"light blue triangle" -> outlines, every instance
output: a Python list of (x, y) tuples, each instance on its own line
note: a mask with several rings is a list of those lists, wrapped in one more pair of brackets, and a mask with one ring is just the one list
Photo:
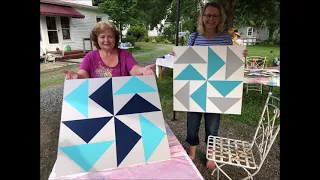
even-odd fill
[(206, 82), (201, 86), (192, 94), (191, 95), (190, 97), (205, 111), (206, 111), (206, 104), (207, 88), (207, 84)]
[(242, 81), (217, 81), (219, 80), (213, 81), (214, 80), (208, 82), (221, 94), (221, 95), (225, 97), (227, 95), (239, 85)]
[(205, 78), (190, 64), (174, 79), (177, 80), (205, 80)]
[(72, 146), (60, 147), (59, 149), (62, 151), (83, 169), (88, 172), (92, 167), (100, 158), (104, 153), (111, 145), (114, 141), (114, 140), (110, 141), (100, 142), (95, 143), (85, 144)]
[(224, 65), (225, 65), (225, 62), (212, 50), (209, 46), (208, 48), (208, 70), (207, 77), (208, 79), (213, 75)]
[(142, 134), (142, 139), (144, 151), (145, 159), (146, 163), (154, 151), (158, 146), (165, 135), (166, 133), (143, 116), (139, 114), (141, 130)]
[(124, 94), (133, 94), (137, 93), (152, 92), (156, 92), (156, 90), (147, 84), (136, 77), (132, 76), (115, 94), (115, 95)]
[(75, 89), (68, 95), (63, 99), (67, 102), (76, 109), (82, 114), (86, 117), (88, 117), (88, 80), (85, 81), (85, 82), (80, 85)]

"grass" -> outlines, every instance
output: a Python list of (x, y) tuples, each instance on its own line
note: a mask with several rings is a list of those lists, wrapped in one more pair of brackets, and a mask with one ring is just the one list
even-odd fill
[[(248, 46), (246, 47), (248, 51), (248, 56), (267, 56), (267, 61), (273, 61), (273, 58), (276, 57), (280, 58), (280, 47), (278, 46), (272, 46), (260, 45), (256, 45), (254, 46)], [(269, 53), (272, 51), (273, 51), (273, 53)]]

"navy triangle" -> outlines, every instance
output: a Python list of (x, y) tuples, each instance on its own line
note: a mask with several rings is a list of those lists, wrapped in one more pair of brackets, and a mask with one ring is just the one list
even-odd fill
[(135, 94), (122, 108), (117, 114), (117, 115), (130, 114), (140, 113), (156, 111), (162, 111), (159, 109), (155, 106), (140, 96), (141, 95)]
[(112, 83), (112, 78), (111, 78), (106, 82), (93, 93), (89, 96), (90, 98), (106, 110), (112, 114), (114, 113), (113, 106), (113, 100)]
[(63, 123), (81, 138), (87, 143), (106, 125), (110, 120), (112, 117), (102, 117), (100, 118), (87, 119), (79, 120), (67, 121), (63, 121)]
[(119, 166), (123, 160), (128, 154), (140, 139), (142, 137), (134, 131), (122, 122), (115, 117), (115, 129), (116, 141), (117, 161), (117, 166)]

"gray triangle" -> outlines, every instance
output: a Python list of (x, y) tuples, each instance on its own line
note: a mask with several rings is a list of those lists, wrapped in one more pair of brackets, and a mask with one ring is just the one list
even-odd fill
[(184, 107), (188, 110), (189, 110), (189, 84), (190, 81), (188, 81), (175, 95), (175, 96)]
[(227, 79), (236, 71), (245, 63), (228, 47), (227, 50), (226, 67), (226, 79)]
[(216, 97), (208, 97), (209, 100), (219, 109), (223, 112), (227, 111), (228, 109), (241, 99), (242, 98), (232, 98)]
[(187, 64), (204, 63), (208, 63), (191, 47), (189, 47), (175, 62), (175, 64)]

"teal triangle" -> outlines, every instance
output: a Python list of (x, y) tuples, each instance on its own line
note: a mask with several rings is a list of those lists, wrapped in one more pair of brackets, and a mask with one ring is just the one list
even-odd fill
[(103, 154), (111, 145), (114, 141), (114, 140), (110, 141), (107, 141), (94, 143), (84, 144), (72, 146), (60, 147), (59, 149), (65, 153), (68, 156), (83, 169), (88, 172)]
[(193, 66), (189, 64), (175, 79), (176, 80), (205, 80), (205, 79)]
[(85, 81), (85, 82), (80, 85), (75, 89), (68, 95), (64, 98), (64, 100), (86, 117), (88, 117), (88, 80)]
[(152, 123), (147, 119), (143, 116), (139, 114), (141, 130), (142, 134), (142, 139), (144, 151), (145, 159), (146, 163), (154, 151), (158, 146), (165, 135), (165, 132), (158, 127)]
[(192, 94), (191, 95), (190, 97), (205, 111), (206, 111), (206, 103), (207, 89), (207, 85), (206, 85), (207, 83), (206, 82), (201, 86)]
[(208, 68), (207, 79), (208, 79), (213, 75), (224, 65), (225, 65), (225, 62), (212, 50), (209, 46), (208, 48)]
[(227, 95), (241, 83), (243, 81), (228, 81), (222, 80), (224, 81), (220, 80), (222, 81), (217, 80), (213, 81), (214, 80), (208, 82), (221, 94), (221, 95), (225, 97)]
[(132, 76), (115, 94), (115, 95), (124, 94), (133, 94), (137, 93), (152, 92), (156, 92), (156, 90), (147, 84), (136, 77)]

